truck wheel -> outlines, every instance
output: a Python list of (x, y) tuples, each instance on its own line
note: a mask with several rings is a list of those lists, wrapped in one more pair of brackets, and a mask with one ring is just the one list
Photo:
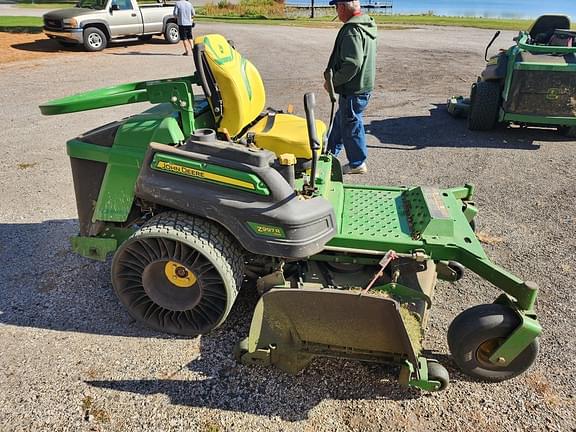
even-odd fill
[(468, 128), (473, 131), (486, 131), (494, 128), (498, 119), (501, 96), (500, 83), (493, 81), (482, 81), (477, 83), (473, 84), (471, 94), (471, 103), (468, 118)]
[(244, 266), (243, 251), (230, 234), (215, 224), (204, 219), (176, 212), (167, 212), (152, 218), (121, 245), (114, 257), (112, 265), (112, 281), (115, 292), (133, 318), (159, 331), (180, 335), (193, 336), (206, 333), (222, 324), (226, 318), (234, 302), (243, 280)]
[(86, 50), (91, 52), (100, 51), (106, 47), (107, 43), (107, 37), (99, 28), (91, 27), (84, 30), (84, 34), (83, 38), (84, 40), (84, 46)]
[(520, 319), (512, 309), (500, 304), (484, 304), (466, 310), (456, 317), (450, 325), (448, 332), (448, 344), (454, 360), (461, 370), (468, 375), (485, 381), (498, 382), (512, 378), (522, 373), (532, 365), (536, 358), (540, 346), (537, 338), (509, 364), (505, 366), (500, 366), (489, 361), (489, 357), (520, 324)]
[(180, 38), (178, 26), (177, 24), (170, 22), (172, 23), (167, 23), (164, 33), (164, 37), (167, 42), (171, 44), (175, 44), (179, 42)]

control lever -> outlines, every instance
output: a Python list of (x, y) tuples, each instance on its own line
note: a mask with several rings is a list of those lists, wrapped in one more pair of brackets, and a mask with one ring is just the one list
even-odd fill
[[(327, 135), (329, 137), (331, 133), (333, 125), (335, 105), (337, 99), (336, 96), (333, 81), (333, 69), (328, 69), (324, 71), (324, 78), (327, 85), (327, 89), (331, 103), (331, 110), (328, 130)], [(328, 150), (328, 145), (324, 150), (325, 154)]]
[(494, 35), (492, 39), (487, 46), (485, 52), (485, 61), (488, 62), (488, 56), (487, 58), (489, 48), (491, 47), (494, 42), (499, 36), (501, 33), (501, 31), (497, 31)]
[(314, 112), (315, 102), (315, 97), (314, 93), (306, 93), (304, 96), (304, 106), (306, 117), (308, 135), (310, 147), (312, 154), (312, 165), (309, 185), (304, 187), (304, 192), (313, 193), (315, 190), (316, 173), (317, 169), (318, 151), (322, 148), (317, 136)]

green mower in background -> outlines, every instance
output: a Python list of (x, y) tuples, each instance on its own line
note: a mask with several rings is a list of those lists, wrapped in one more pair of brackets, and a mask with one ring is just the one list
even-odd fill
[(470, 98), (453, 97), (448, 100), (448, 111), (455, 116), (466, 116), (470, 130), (479, 131), (491, 130), (498, 124), (514, 124), (522, 126), (531, 126), (554, 127), (567, 134), (573, 135), (576, 124), (576, 32), (570, 30), (571, 26), (570, 19), (563, 15), (545, 15), (538, 18), (529, 30), (520, 32), (514, 40), (517, 44), (506, 50), (502, 50), (496, 55), (487, 60), (487, 51), (501, 32), (496, 33), (486, 49), (487, 65), (478, 80), (472, 86)]
[[(224, 322), (242, 285), (255, 287), (261, 295), (253, 315), (248, 337), (235, 345), (235, 357), (244, 364), (275, 365), (294, 374), (304, 368), (316, 357), (325, 356), (399, 365), (401, 383), (429, 391), (443, 390), (450, 381), (446, 369), (435, 360), (425, 357), (422, 342), (431, 310), (437, 279), (457, 281), (468, 268), (503, 291), (493, 302), (466, 310), (455, 318), (448, 331), (448, 343), (455, 362), (467, 375), (489, 381), (506, 380), (524, 372), (535, 361), (541, 329), (535, 314), (536, 285), (516, 277), (489, 260), (474, 233), (473, 186), (449, 188), (368, 186), (344, 184), (339, 162), (325, 151), (326, 125), (314, 118), (314, 94), (304, 95), (305, 118), (265, 107), (265, 91), (259, 72), (219, 34), (197, 37), (193, 54), (197, 72), (191, 76), (119, 85), (52, 101), (40, 107), (43, 114), (53, 115), (141, 102), (156, 104), (152, 109), (93, 130), (68, 141), (79, 219), (80, 234), (71, 239), (74, 251), (86, 257), (103, 260), (113, 252), (112, 281), (116, 295), (135, 319), (159, 331), (192, 336), (210, 332)], [(202, 89), (203, 96), (193, 94), (194, 85)]]

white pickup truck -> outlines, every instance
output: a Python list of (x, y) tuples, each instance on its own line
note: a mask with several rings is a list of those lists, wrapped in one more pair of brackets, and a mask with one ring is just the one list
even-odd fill
[(44, 14), (44, 32), (49, 38), (58, 40), (64, 45), (82, 44), (87, 51), (98, 51), (104, 49), (112, 41), (138, 38), (142, 40), (149, 40), (155, 35), (163, 35), (167, 42), (176, 44), (179, 40), (179, 34), (176, 19), (173, 15), (173, 5), (167, 5), (163, 3), (139, 5), (136, 0), (80, 0), (74, 8), (56, 10)]

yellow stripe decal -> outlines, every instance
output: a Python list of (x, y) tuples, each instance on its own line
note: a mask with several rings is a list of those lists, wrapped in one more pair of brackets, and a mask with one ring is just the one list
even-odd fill
[(232, 185), (243, 188), (253, 190), (256, 188), (252, 183), (237, 179), (188, 167), (160, 160), (156, 163), (156, 168), (162, 170), (167, 171), (189, 177), (208, 180), (220, 183)]

